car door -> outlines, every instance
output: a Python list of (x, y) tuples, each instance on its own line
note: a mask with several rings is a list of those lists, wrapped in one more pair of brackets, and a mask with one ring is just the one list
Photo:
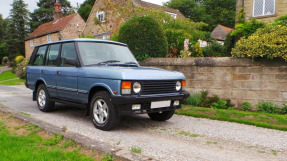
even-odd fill
[(63, 43), (62, 45), (61, 52), (59, 69), (57, 71), (57, 89), (58, 97), (62, 99), (77, 102), (79, 102), (78, 91), (78, 68), (75, 66), (67, 64), (66, 61), (68, 59), (77, 59), (77, 55), (75, 46), (74, 42), (69, 42), (71, 43)]
[(46, 86), (50, 95), (50, 97), (57, 98), (57, 88), (56, 90), (57, 84), (56, 80), (58, 68), (59, 56), (60, 44), (54, 44), (49, 46), (47, 52), (45, 61), (45, 65), (42, 69), (41, 74), (42, 72), (42, 77), (46, 83)]

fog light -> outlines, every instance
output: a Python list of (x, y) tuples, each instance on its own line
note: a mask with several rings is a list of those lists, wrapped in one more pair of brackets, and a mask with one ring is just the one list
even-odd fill
[(141, 109), (141, 105), (139, 104), (135, 104), (133, 105), (132, 106), (132, 110), (140, 110)]
[(180, 101), (178, 100), (173, 102), (175, 103), (172, 105), (176, 106), (179, 106), (180, 105)]

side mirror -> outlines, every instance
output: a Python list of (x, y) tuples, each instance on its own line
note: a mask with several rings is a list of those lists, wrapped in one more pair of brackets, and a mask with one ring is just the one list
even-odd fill
[(66, 58), (66, 64), (78, 67), (79, 66), (78, 63), (77, 59), (70, 58)]

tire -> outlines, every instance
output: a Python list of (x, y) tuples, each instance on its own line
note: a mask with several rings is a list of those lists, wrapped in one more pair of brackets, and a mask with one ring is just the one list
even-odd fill
[(36, 102), (37, 100), (38, 107), (40, 110), (40, 111), (44, 112), (48, 112), (53, 111), (53, 110), (55, 106), (55, 102), (50, 101), (50, 97), (47, 89), (45, 85), (44, 84), (40, 84), (37, 89)]
[(158, 113), (148, 113), (148, 115), (152, 120), (159, 121), (164, 121), (168, 120), (173, 116), (175, 111), (173, 110), (171, 111), (165, 111), (161, 113), (157, 112)]
[(115, 107), (112, 103), (111, 101), (111, 97), (109, 93), (105, 91), (96, 92), (92, 99), (90, 105), (90, 114), (92, 118), (92, 121), (95, 127), (101, 130), (107, 131), (111, 130), (115, 128), (119, 121), (119, 118), (118, 113)]

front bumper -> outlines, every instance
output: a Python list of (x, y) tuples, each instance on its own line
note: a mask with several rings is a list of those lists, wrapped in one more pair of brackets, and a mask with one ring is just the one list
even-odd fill
[[(169, 111), (181, 108), (181, 104), (182, 100), (189, 97), (189, 93), (185, 92), (180, 92), (182, 93), (161, 94), (155, 95), (144, 95), (140, 96), (136, 95), (130, 96), (112, 96), (112, 103), (116, 106), (119, 111), (118, 112), (123, 115), (131, 115), (136, 114), (151, 113), (158, 112)], [(171, 104), (169, 107), (165, 107), (153, 109), (151, 109), (151, 102), (163, 101), (167, 101), (165, 100), (171, 100)], [(132, 105), (135, 104), (140, 104), (142, 109), (138, 110), (132, 110)], [(175, 100), (179, 100), (180, 101), (180, 105), (176, 106), (172, 106)]]

